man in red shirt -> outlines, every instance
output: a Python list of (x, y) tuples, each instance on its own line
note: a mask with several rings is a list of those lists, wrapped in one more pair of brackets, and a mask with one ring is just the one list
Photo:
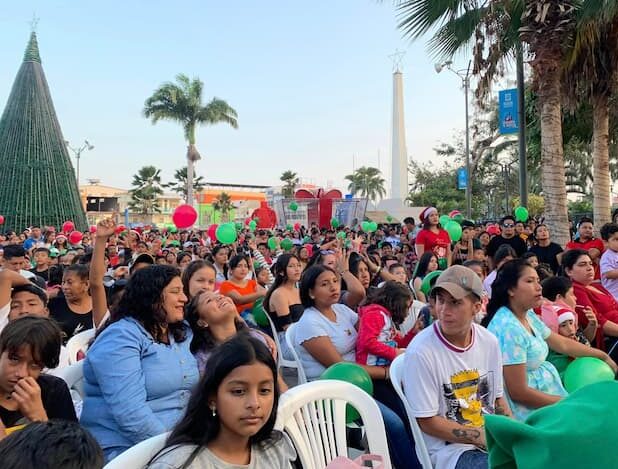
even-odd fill
[(594, 265), (595, 271), (595, 280), (600, 280), (600, 271), (599, 264), (601, 256), (605, 249), (604, 244), (602, 240), (594, 237), (593, 232), (593, 222), (591, 218), (587, 217), (582, 217), (579, 222), (578, 227), (578, 239), (568, 242), (566, 246), (566, 250), (577, 249), (582, 249), (587, 251)]

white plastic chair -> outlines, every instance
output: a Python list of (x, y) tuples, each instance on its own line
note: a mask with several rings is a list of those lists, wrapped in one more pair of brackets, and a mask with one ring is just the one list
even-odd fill
[(413, 300), (411, 307), (409, 308), (407, 316), (399, 327), (399, 330), (404, 334), (405, 334), (414, 327), (419, 316), (421, 309), (427, 304), (417, 300)]
[(307, 382), (306, 375), (301, 361), (294, 345), (295, 339), (295, 330), (297, 326), (297, 323), (293, 323), (288, 326), (285, 332), (285, 336), (286, 344), (292, 355), (294, 360), (295, 365), (294, 365), (297, 370), (298, 380), (298, 384), (303, 384)]
[(141, 442), (122, 453), (118, 456), (110, 461), (103, 469), (143, 469), (151, 460), (164, 446), (169, 433), (163, 433)]
[(423, 433), (416, 419), (412, 414), (412, 410), (404, 394), (403, 389), (404, 358), (405, 354), (401, 354), (392, 361), (389, 372), (392, 385), (404, 406), (413, 435), (416, 453), (419, 461), (424, 469), (433, 469), (431, 459), (424, 440)]
[(80, 350), (86, 355), (90, 340), (95, 336), (96, 331), (95, 327), (81, 332), (75, 335), (69, 339), (66, 346), (69, 359), (69, 364), (73, 364), (78, 361), (77, 356)]
[(339, 456), (348, 456), (346, 433), (346, 405), (350, 404), (357, 410), (365, 426), (369, 452), (383, 456), (384, 469), (392, 469), (383, 419), (378, 406), (372, 397), (361, 389), (349, 383), (336, 380), (319, 380), (300, 385), (289, 390), (281, 396), (275, 428), (286, 432), (292, 441), (296, 450), (303, 469), (322, 469), (331, 461)]
[(304, 371), (298, 360), (289, 360), (284, 358), (283, 355), (281, 345), (276, 328), (272, 319), (268, 313), (265, 314), (269, 322), (274, 340), (277, 347), (278, 355), (278, 368), (291, 368), (297, 370), (297, 374), (298, 384), (306, 382)]
[(83, 399), (84, 395), (83, 384), (84, 384), (83, 365), (83, 360), (65, 367), (52, 370), (48, 373), (63, 379), (66, 383), (70, 391), (75, 391)]

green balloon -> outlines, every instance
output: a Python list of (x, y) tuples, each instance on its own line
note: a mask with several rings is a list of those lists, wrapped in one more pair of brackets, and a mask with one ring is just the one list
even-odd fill
[(528, 220), (529, 216), (528, 210), (524, 207), (520, 206), (515, 209), (515, 215), (516, 221), (525, 222)]
[(256, 224), (259, 223), (260, 220), (259, 217), (256, 217), (252, 220), (255, 221)]
[(252, 314), (254, 319), (259, 326), (265, 327), (269, 327), (270, 324), (266, 315), (267, 314), (263, 306), (263, 298), (258, 298), (254, 303), (252, 310)]
[(604, 381), (610, 381), (614, 380), (615, 375), (610, 366), (598, 358), (590, 357), (580, 357), (569, 364), (564, 374), (564, 384), (567, 391), (571, 393), (587, 385)]
[(274, 237), (270, 237), (267, 242), (268, 246), (271, 250), (275, 250), (277, 247), (277, 238), (273, 236)]
[(237, 235), (234, 223), (226, 223), (218, 226), (215, 233), (216, 239), (223, 244), (230, 244), (234, 243), (237, 239)]
[[(359, 365), (349, 362), (340, 362), (332, 365), (324, 371), (320, 377), (320, 379), (330, 379), (344, 381), (354, 385), (360, 388), (372, 396), (373, 392), (373, 383), (367, 371)], [(360, 417), (356, 409), (348, 405), (346, 408), (346, 422), (349, 423), (356, 421)]]
[(361, 224), (362, 231), (367, 232), (369, 232), (370, 222), (368, 221), (363, 221)]
[(449, 216), (445, 214), (446, 215), (441, 215), (439, 218), (439, 222), (442, 227), (443, 227), (451, 220)]
[(444, 228), (448, 233), (451, 240), (451, 241), (455, 242), (459, 241), (462, 235), (462, 229), (460, 224), (454, 220), (452, 220), (448, 222)]
[(297, 211), (298, 207), (298, 204), (295, 202), (291, 202), (288, 207), (291, 211)]
[(387, 215), (386, 218), (387, 222), (390, 223), (393, 221), (393, 217), (389, 215)]
[(430, 273), (426, 275), (423, 279), (421, 286), (421, 292), (426, 296), (428, 296), (435, 282), (442, 272), (441, 270), (437, 270)]
[(337, 233), (336, 237), (339, 239), (346, 239), (346, 235), (347, 236), (345, 232), (343, 231), (341, 231)]
[(336, 229), (337, 228), (339, 227), (340, 223), (338, 219), (334, 217), (331, 220), (331, 226)]
[(249, 228), (252, 232), (256, 230), (257, 226), (257, 221), (256, 223), (253, 219), (248, 225)]
[(372, 221), (370, 222), (369, 223), (369, 232), (375, 232), (378, 228), (378, 224), (376, 222)]
[(239, 231), (242, 230), (243, 226), (242, 223), (238, 222), (236, 222), (235, 225), (235, 229)]
[(458, 214), (453, 217), (453, 220), (460, 224), (464, 221), (464, 216), (462, 214)]
[(304, 245), (305, 244), (311, 243), (311, 238), (309, 236), (305, 236), (302, 241)]
[(294, 245), (293, 244), (292, 240), (286, 238), (282, 240), (280, 244), (281, 248), (285, 251), (289, 251), (292, 250)]

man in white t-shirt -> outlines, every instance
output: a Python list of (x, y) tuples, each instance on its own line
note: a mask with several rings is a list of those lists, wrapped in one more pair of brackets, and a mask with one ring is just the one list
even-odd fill
[(469, 268), (457, 264), (444, 271), (437, 280), (430, 296), (435, 298), (438, 320), (415, 337), (406, 350), (404, 361), (404, 392), (423, 434), (433, 465), (437, 469), (482, 469), (488, 467), (483, 414), (511, 414), (503, 392), (502, 362), (498, 341), (490, 332), (472, 321), (481, 308), (482, 284), (478, 276)]

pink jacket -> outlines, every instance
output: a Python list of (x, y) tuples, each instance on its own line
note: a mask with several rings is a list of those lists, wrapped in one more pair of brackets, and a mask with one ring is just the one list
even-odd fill
[(406, 347), (416, 333), (413, 328), (404, 336), (396, 330), (389, 311), (381, 305), (372, 304), (360, 308), (358, 313), (359, 317), (359, 328), (356, 349), (356, 362), (360, 364), (367, 365), (387, 366), (392, 362), (397, 355), (397, 349)]

